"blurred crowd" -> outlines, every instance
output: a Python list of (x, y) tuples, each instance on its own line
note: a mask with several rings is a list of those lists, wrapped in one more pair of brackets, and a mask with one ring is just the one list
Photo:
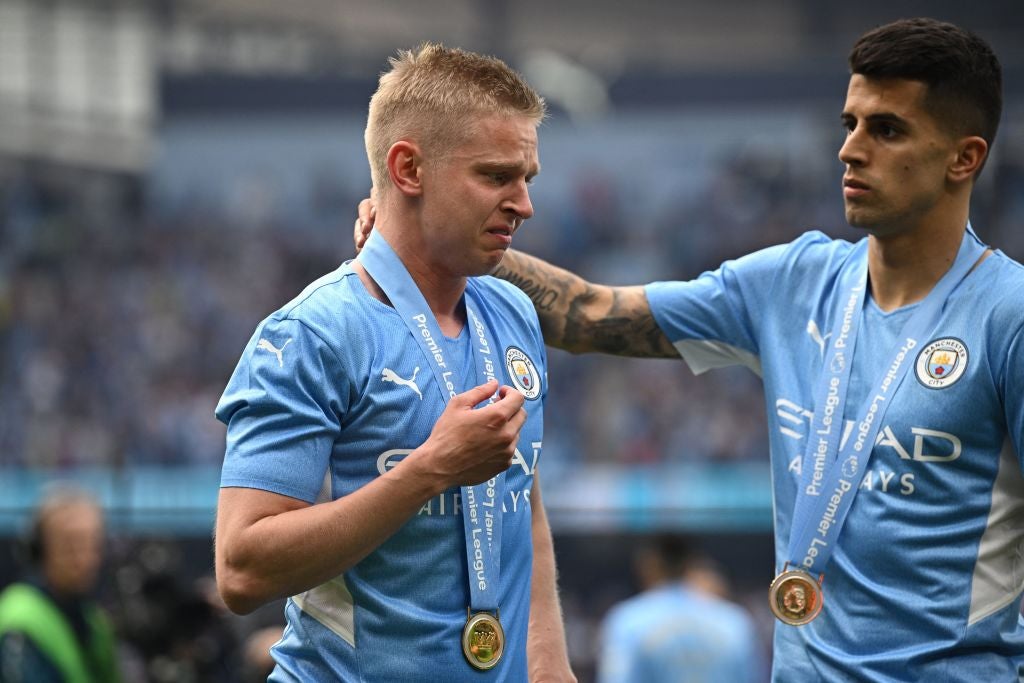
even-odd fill
[[(84, 465), (219, 463), (223, 453), (224, 428), (212, 418), (213, 408), (243, 346), (259, 320), (298, 293), (305, 284), (353, 255), (350, 227), (361, 192), (340, 184), (312, 183), (309, 200), (331, 214), (318, 228), (289, 223), (286, 211), (261, 211), (259, 220), (200, 201), (155, 206), (144, 179), (20, 164), (0, 167), (0, 455), (0, 464), (50, 469)], [(853, 237), (843, 224), (838, 186), (839, 164), (830, 175), (790, 161), (782, 150), (730, 155), (701, 171), (699, 186), (657, 203), (643, 192), (655, 190), (642, 181), (624, 187), (599, 167), (580, 168), (558, 198), (546, 196), (516, 245), (600, 282), (640, 283), (655, 279), (689, 279), (731, 257), (790, 239), (810, 226)], [(579, 356), (550, 351), (551, 390), (544, 446), (550, 464), (679, 462), (765, 459), (764, 407), (757, 378), (745, 370), (717, 372), (694, 379), (679, 361), (642, 362)], [(1024, 216), (1024, 143), (1011, 133), (989, 168), (973, 218), (983, 238), (1019, 259), (1024, 255), (1024, 235), (1018, 228)]]

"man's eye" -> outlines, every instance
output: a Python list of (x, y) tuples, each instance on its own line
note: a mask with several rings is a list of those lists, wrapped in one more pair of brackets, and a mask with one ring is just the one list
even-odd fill
[(879, 134), (882, 138), (889, 139), (896, 138), (899, 134), (899, 130), (893, 126), (885, 124), (881, 124), (878, 129)]

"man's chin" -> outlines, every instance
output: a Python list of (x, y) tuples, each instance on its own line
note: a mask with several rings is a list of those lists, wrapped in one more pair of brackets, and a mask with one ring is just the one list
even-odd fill
[(849, 225), (854, 228), (865, 230), (870, 232), (878, 227), (876, 222), (862, 212), (856, 211), (852, 211), (848, 209), (845, 213), (846, 220)]
[(483, 271), (478, 275), (493, 275), (499, 266), (505, 255), (505, 250), (503, 250), (499, 253), (494, 255), (490, 255), (483, 266)]

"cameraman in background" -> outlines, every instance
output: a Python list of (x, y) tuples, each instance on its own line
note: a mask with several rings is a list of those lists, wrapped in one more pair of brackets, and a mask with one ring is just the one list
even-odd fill
[(34, 513), (26, 544), (26, 555), (31, 568), (26, 578), (7, 587), (0, 596), (0, 681), (7, 683), (115, 683), (120, 680), (116, 658), (114, 633), (107, 616), (93, 598), (103, 557), (104, 519), (100, 506), (91, 496), (77, 489), (61, 488), (45, 496)]

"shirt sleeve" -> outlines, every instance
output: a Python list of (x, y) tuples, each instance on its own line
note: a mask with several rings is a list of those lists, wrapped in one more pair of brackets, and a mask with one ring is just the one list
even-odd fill
[(739, 259), (728, 261), (715, 271), (707, 272), (692, 281), (658, 282), (647, 285), (645, 290), (654, 318), (696, 375), (714, 368), (732, 365), (745, 365), (760, 374), (760, 337), (762, 316), (770, 304), (775, 277), (787, 245), (780, 245), (755, 252)]
[(217, 418), (227, 425), (227, 441), (220, 486), (259, 488), (314, 503), (321, 489), (343, 417), (347, 409), (349, 378), (334, 350), (315, 332), (300, 320), (271, 318), (258, 328), (245, 350), (216, 409)]

